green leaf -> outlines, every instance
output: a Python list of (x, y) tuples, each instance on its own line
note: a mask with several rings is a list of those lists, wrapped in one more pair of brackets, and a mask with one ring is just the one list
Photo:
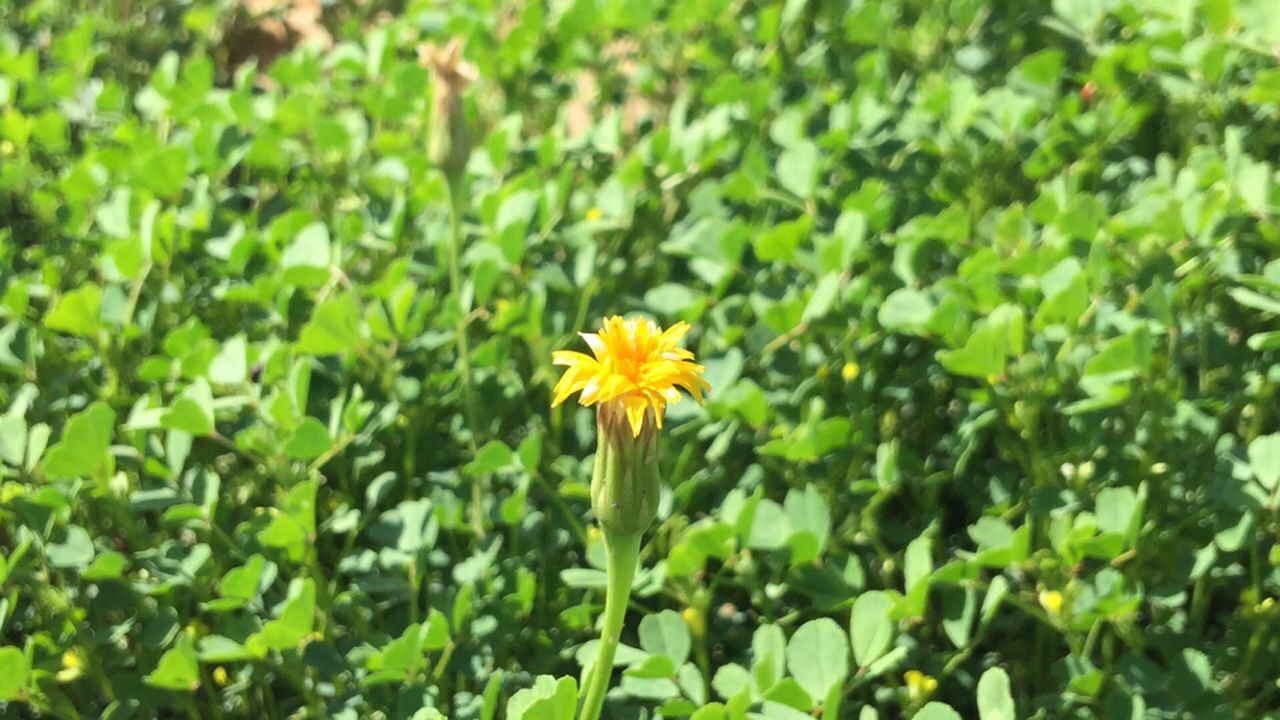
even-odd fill
[(429, 651), (441, 650), (447, 646), (451, 640), (450, 631), (448, 621), (444, 614), (438, 610), (432, 609), (425, 627), (424, 648)]
[(491, 440), (476, 452), (475, 458), (463, 468), (465, 474), (471, 477), (480, 477), (513, 464), (516, 459), (516, 455), (509, 446), (499, 440)]
[(912, 716), (912, 720), (962, 720), (962, 717), (948, 705), (938, 702), (930, 702), (920, 709), (916, 714)]
[(74, 416), (67, 424), (61, 440), (48, 450), (44, 463), (44, 473), (51, 479), (68, 478), (93, 475), (107, 459), (107, 453), (114, 428), (116, 413), (104, 402), (95, 402), (83, 411)]
[(807, 200), (813, 196), (818, 181), (819, 149), (813, 142), (801, 141), (783, 151), (777, 162), (777, 172), (778, 180), (784, 188), (793, 194)]
[(244, 335), (236, 335), (224, 343), (218, 355), (214, 357), (209, 366), (208, 377), (211, 382), (220, 385), (237, 385), (245, 381), (248, 373), (247, 354), (247, 343)]
[(832, 309), (836, 301), (840, 287), (840, 276), (833, 272), (825, 275), (821, 278), (809, 298), (801, 317), (802, 322), (811, 322), (826, 316)]
[(794, 260), (798, 249), (809, 234), (812, 223), (811, 218), (806, 215), (792, 221), (780, 223), (767, 230), (756, 235), (753, 240), (753, 248), (758, 258), (764, 262), (784, 261), (789, 262)]
[(26, 656), (20, 648), (11, 646), (0, 647), (0, 701), (7, 701), (15, 699), (26, 688), (30, 670)]
[(957, 649), (963, 649), (968, 645), (976, 609), (976, 592), (970, 587), (944, 586), (941, 593), (942, 605), (942, 623), (944, 632)]
[(18, 415), (2, 415), (0, 419), (0, 460), (15, 468), (23, 466), (26, 450), (28, 431), (25, 419)]
[(688, 626), (680, 614), (672, 610), (664, 610), (659, 613), (642, 618), (639, 627), (639, 639), (641, 648), (649, 653), (666, 656), (671, 659), (676, 666), (682, 665), (687, 658), (691, 648), (691, 640)]
[[(825, 547), (830, 534), (831, 524), (829, 504), (815, 485), (807, 485), (803, 490), (793, 489), (789, 491), (784, 501), (784, 508), (792, 534), (789, 540), (793, 550), (792, 563), (804, 563), (817, 559)], [(807, 552), (802, 554), (796, 550), (796, 535), (803, 532), (811, 541)]]
[(208, 436), (213, 432), (215, 425), (213, 400), (211, 390), (208, 384), (203, 378), (199, 378), (188, 387), (161, 418), (161, 425), (166, 428), (185, 432), (198, 437)]
[(980, 720), (1016, 720), (1015, 708), (1010, 691), (1010, 682), (1007, 673), (999, 667), (992, 667), (982, 674), (977, 686), (977, 701)]
[(155, 670), (143, 679), (148, 685), (174, 691), (193, 692), (200, 687), (198, 660), (191, 636), (185, 633), (179, 633), (176, 645), (164, 653)]
[(281, 607), (278, 617), (266, 623), (261, 631), (250, 636), (245, 645), (256, 655), (264, 655), (266, 650), (284, 651), (297, 648), (307, 640), (313, 630), (316, 607), (316, 589), (314, 580), (310, 578), (293, 580), (290, 584), (288, 596)]
[(227, 572), (220, 581), (218, 588), (220, 594), (225, 598), (232, 598), (242, 601), (246, 601), (256, 597), (266, 561), (262, 554), (254, 554), (242, 565)]
[(331, 247), (328, 229), (324, 224), (317, 222), (302, 228), (281, 256), (281, 264), (286, 282), (309, 286), (320, 285), (328, 279), (331, 260)]
[(850, 632), (854, 657), (859, 667), (866, 667), (879, 658), (888, 650), (893, 640), (894, 624), (890, 616), (890, 611), (895, 602), (883, 591), (868, 591), (859, 596), (853, 605), (850, 624)]
[(301, 460), (311, 460), (320, 456), (331, 449), (333, 445), (333, 440), (326, 426), (318, 419), (308, 416), (297, 426), (284, 447), (285, 454), (292, 459)]
[(644, 295), (644, 305), (660, 317), (677, 318), (683, 317), (688, 313), (703, 304), (703, 297), (684, 284), (672, 283), (665, 283), (651, 289)]
[(1248, 456), (1254, 476), (1261, 485), (1269, 491), (1275, 491), (1280, 481), (1280, 434), (1272, 434), (1256, 438), (1248, 447)]
[(266, 547), (286, 548), (290, 559), (296, 561), (301, 560), (309, 543), (313, 541), (316, 532), (315, 503), (318, 482), (313, 479), (300, 482), (289, 491), (283, 511), (275, 515), (268, 526), (258, 533), (257, 538)]
[(362, 349), (364, 341), (358, 301), (353, 293), (346, 293), (326, 300), (316, 308), (309, 322), (304, 326), (296, 346), (298, 353), (321, 356), (341, 354)]
[(786, 674), (786, 639), (781, 628), (774, 624), (764, 624), (755, 630), (752, 641), (752, 675), (758, 688), (766, 691), (775, 686)]
[(54, 567), (63, 568), (83, 568), (91, 562), (95, 555), (95, 550), (89, 533), (81, 527), (73, 525), (68, 528), (62, 543), (50, 543), (46, 548), (46, 557), (49, 564)]
[(849, 671), (849, 649), (845, 634), (835, 622), (828, 618), (819, 618), (806, 623), (795, 632), (787, 646), (787, 662), (790, 673), (811, 697), (825, 698), (833, 686), (844, 681)]
[(573, 720), (577, 707), (577, 684), (573, 678), (567, 677), (557, 679), (551, 676), (544, 675), (536, 678), (533, 687), (516, 692), (507, 703), (506, 720)]
[(200, 639), (198, 646), (198, 657), (200, 662), (209, 663), (224, 663), (248, 661), (254, 658), (253, 654), (243, 645), (229, 638), (218, 635), (209, 635)]
[(782, 704), (794, 709), (807, 712), (815, 706), (815, 702), (794, 678), (783, 678), (766, 689), (762, 695), (766, 701)]
[(1125, 535), (1133, 522), (1133, 517), (1138, 508), (1138, 502), (1136, 494), (1133, 489), (1126, 487), (1112, 487), (1102, 489), (1097, 496), (1095, 507), (1095, 513), (1097, 528), (1102, 533), (1112, 532)]
[(943, 367), (953, 374), (984, 379), (999, 375), (1004, 372), (1006, 361), (1000, 330), (988, 325), (981, 325), (972, 332), (962, 348), (954, 350), (940, 350), (937, 355)]
[(691, 715), (689, 720), (728, 720), (729, 716), (724, 705), (717, 703), (710, 703), (702, 707)]
[(114, 551), (107, 551), (97, 556), (89, 566), (82, 572), (82, 577), (86, 580), (96, 582), (120, 578), (126, 566), (126, 559), (124, 555)]
[(889, 295), (881, 305), (878, 312), (878, 322), (887, 329), (897, 331), (901, 330), (912, 331), (918, 330), (928, 323), (935, 308), (926, 295), (912, 288), (900, 288)]
[(86, 284), (61, 296), (45, 316), (44, 325), (49, 329), (83, 337), (94, 337), (100, 328), (100, 311), (102, 300), (102, 291), (97, 285)]

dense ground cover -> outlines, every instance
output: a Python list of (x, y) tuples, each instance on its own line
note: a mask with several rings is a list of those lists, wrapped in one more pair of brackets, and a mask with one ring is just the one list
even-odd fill
[[(644, 553), (608, 718), (1253, 718), (1280, 717), (1280, 414), (1280, 232), (1275, 161), (1280, 155), (1280, 14), (1269, 0), (833, 1), (334, 2), (316, 23), (312, 3), (94, 2), (0, 0), (0, 711), (6, 717), (218, 717), (573, 718), (572, 689), (536, 677), (579, 678), (601, 604), (602, 552), (585, 499), (595, 435), (592, 414), (570, 404), (550, 411), (551, 354), (614, 312), (694, 324), (688, 340), (714, 387), (704, 408), (688, 401), (670, 408), (661, 454), (668, 488)], [(461, 36), (479, 75), (463, 105), (475, 140), (460, 198), (462, 250), (452, 279), (449, 187), (426, 153), (433, 84), (415, 46)]]

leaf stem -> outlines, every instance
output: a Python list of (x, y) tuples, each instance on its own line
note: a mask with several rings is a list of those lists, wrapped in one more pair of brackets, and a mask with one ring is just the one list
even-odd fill
[(607, 576), (605, 610), (600, 643), (593, 668), (587, 680), (585, 698), (578, 720), (599, 720), (612, 674), (613, 662), (618, 645), (629, 601), (631, 586), (637, 567), (642, 533), (620, 533), (605, 531), (604, 536), (607, 555)]

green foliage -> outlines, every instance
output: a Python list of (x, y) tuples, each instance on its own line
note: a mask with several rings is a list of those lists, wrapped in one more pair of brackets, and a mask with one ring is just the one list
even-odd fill
[[(692, 323), (687, 341), (714, 386), (705, 403), (671, 406), (658, 460), (666, 482), (635, 587), (604, 717), (739, 720), (923, 718), (1275, 718), (1280, 699), (1280, 235), (1279, 16), (1270, 0), (809, 1), (322, 2), (321, 28), (288, 26), (291, 46), (267, 54), (256, 2), (0, 2), (0, 717), (570, 718), (595, 649), (605, 555), (588, 510), (595, 423), (574, 403), (549, 409), (553, 349), (584, 349), (576, 334), (610, 313)], [(480, 78), (462, 97), (474, 144), (464, 181), (452, 187), (427, 158), (435, 83), (415, 48), (463, 37)], [(283, 2), (266, 11), (270, 23), (303, 23)]]

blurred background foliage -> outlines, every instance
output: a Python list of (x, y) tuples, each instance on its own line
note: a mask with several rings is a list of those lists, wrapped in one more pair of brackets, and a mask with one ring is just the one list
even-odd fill
[[(1275, 158), (1280, 157), (1280, 14), (1271, 0), (854, 0), (595, 0), (436, 2), (280, 0), (0, 0), (0, 711), (7, 717), (573, 718), (571, 689), (536, 676), (579, 677), (602, 598), (602, 552), (587, 509), (593, 414), (571, 406), (549, 411), (550, 355), (610, 313), (688, 321), (714, 390), (705, 406), (673, 406), (661, 458), (670, 486), (646, 551), (609, 718), (1276, 718), (1280, 700), (1280, 435), (1280, 259)], [(461, 199), (461, 277), (450, 283), (450, 188), (425, 153), (434, 85), (415, 47), (461, 37), (480, 75), (463, 106), (475, 140)]]

